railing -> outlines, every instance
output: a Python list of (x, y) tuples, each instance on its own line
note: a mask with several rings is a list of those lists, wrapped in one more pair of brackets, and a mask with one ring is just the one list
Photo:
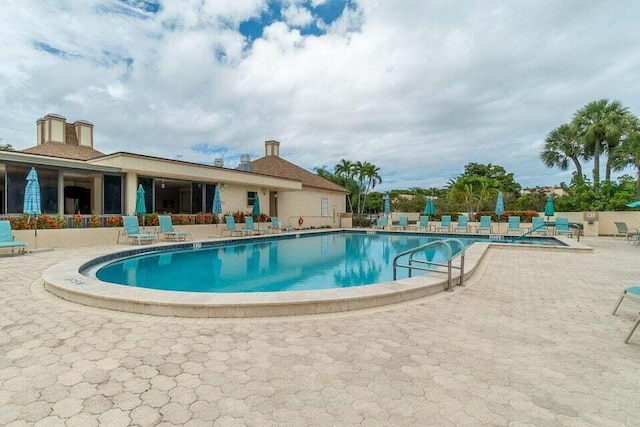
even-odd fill
[[(546, 222), (541, 225), (535, 228), (532, 227), (530, 230), (518, 236), (513, 236), (515, 237), (509, 241), (512, 243), (521, 239), (549, 226), (555, 227), (555, 223)], [(575, 223), (569, 223), (569, 228), (576, 230), (577, 240), (579, 243), (580, 239), (580, 233), (581, 229), (579, 224)]]
[[(464, 286), (464, 257), (465, 247), (463, 242), (458, 239), (452, 238), (430, 242), (420, 246), (400, 253), (395, 256), (393, 262), (393, 280), (397, 280), (397, 268), (408, 268), (408, 277), (412, 277), (412, 271), (414, 270), (434, 272), (447, 274), (447, 287), (445, 291), (453, 292), (452, 285), (452, 268), (460, 269), (460, 277), (459, 286)], [(447, 254), (445, 263), (436, 262), (425, 259), (416, 259), (415, 255), (422, 252), (440, 246), (445, 247)], [(453, 258), (458, 255), (462, 256), (460, 266), (453, 266), (452, 262)], [(452, 249), (452, 244), (458, 245), (461, 248), (459, 252), (454, 255)], [(408, 264), (403, 264), (399, 263), (400, 258), (408, 256)], [(446, 271), (442, 271), (441, 267), (446, 267)]]
[(542, 230), (540, 229), (545, 229), (547, 225), (544, 222), (543, 224), (535, 228), (532, 227), (531, 229), (522, 234), (518, 236), (514, 236), (511, 240), (510, 238), (510, 243), (517, 242), (515, 241), (520, 240), (528, 236), (529, 236), (533, 233)]

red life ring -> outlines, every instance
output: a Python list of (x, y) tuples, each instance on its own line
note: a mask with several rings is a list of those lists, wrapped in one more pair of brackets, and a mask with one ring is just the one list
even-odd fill
[(299, 217), (298, 222), (299, 226), (302, 226), (304, 221), (303, 222), (303, 218), (301, 217)]

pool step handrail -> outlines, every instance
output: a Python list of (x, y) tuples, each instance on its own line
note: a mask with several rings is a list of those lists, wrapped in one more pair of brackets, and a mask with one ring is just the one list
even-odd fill
[[(418, 247), (402, 252), (396, 255), (393, 260), (393, 280), (397, 280), (397, 267), (408, 268), (408, 276), (412, 278), (412, 270), (429, 271), (443, 273), (447, 273), (447, 286), (444, 291), (453, 291), (452, 286), (452, 268), (461, 269), (461, 273), (460, 285), (463, 286), (464, 266), (464, 245), (459, 239), (451, 238), (449, 239), (439, 240), (427, 243)], [(415, 255), (424, 251), (439, 246), (445, 247), (447, 253), (446, 262), (442, 263), (414, 258)], [(461, 267), (453, 267), (452, 262), (454, 257), (451, 245), (452, 243), (458, 245), (462, 248), (461, 252), (462, 256)], [(399, 259), (405, 256), (409, 256), (408, 264), (399, 264)], [(446, 267), (446, 271), (442, 271), (441, 267)]]
[(460, 255), (460, 266), (453, 266), (451, 267), (460, 270), (460, 274), (458, 286), (464, 287), (464, 273), (465, 251), (466, 248), (464, 243), (460, 239), (454, 238), (448, 238), (443, 240), (449, 244), (454, 243), (452, 244), (457, 245), (461, 250), (451, 256), (451, 260), (456, 257)]
[(546, 224), (544, 223), (539, 226), (535, 228), (533, 227), (529, 230), (521, 234), (522, 235), (515, 236), (508, 242), (513, 243), (526, 237), (531, 235), (533, 233), (540, 230), (545, 228)]

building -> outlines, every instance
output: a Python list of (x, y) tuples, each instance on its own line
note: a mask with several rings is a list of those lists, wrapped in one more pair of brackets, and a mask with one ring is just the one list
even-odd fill
[(94, 148), (93, 125), (85, 121), (67, 122), (63, 116), (49, 114), (37, 121), (36, 145), (18, 152), (0, 151), (0, 214), (18, 214), (22, 212), (26, 177), (31, 168), (35, 167), (39, 175), (43, 214), (60, 215), (82, 214), (119, 215), (134, 214), (136, 191), (140, 184), (145, 190), (147, 212), (193, 214), (211, 211), (215, 187), (220, 186), (224, 213), (251, 212), (255, 199), (260, 198), (261, 211), (267, 215), (280, 217), (284, 224), (296, 225), (301, 217), (305, 226), (338, 226), (340, 214), (346, 212), (346, 197), (348, 190), (280, 158), (279, 153), (280, 142), (265, 141), (265, 156), (252, 162), (245, 156), (240, 167), (233, 169), (221, 166), (221, 162), (211, 165), (161, 158), (126, 152), (104, 154)]
[(541, 192), (547, 196), (550, 195), (556, 197), (561, 197), (567, 195), (566, 191), (562, 187), (556, 186), (551, 187), (543, 187), (525, 188), (522, 190), (522, 194), (532, 194), (537, 192)]

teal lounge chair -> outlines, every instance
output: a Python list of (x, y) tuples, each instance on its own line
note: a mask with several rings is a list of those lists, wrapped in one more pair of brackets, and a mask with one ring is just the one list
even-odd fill
[(18, 250), (18, 253), (24, 254), (26, 251), (26, 243), (21, 241), (16, 241), (12, 233), (11, 223), (7, 220), (2, 220), (0, 223), (0, 248), (11, 248), (12, 252), (16, 249)]
[(253, 217), (249, 216), (246, 216), (245, 219), (246, 225), (246, 229), (248, 234), (264, 234), (264, 231), (257, 228), (255, 226), (254, 222)]
[(394, 229), (399, 229), (406, 230), (408, 226), (408, 217), (406, 216), (401, 216), (400, 215), (398, 224), (392, 227)]
[(481, 216), (479, 225), (476, 229), (477, 234), (478, 233), (487, 232), (491, 235), (492, 229), (492, 221), (491, 216)]
[(513, 233), (520, 234), (521, 234), (520, 220), (520, 216), (509, 216), (508, 219), (508, 223), (507, 234)]
[(555, 219), (555, 233), (558, 235), (562, 234), (566, 234), (568, 237), (572, 237), (573, 232), (572, 231), (569, 227), (569, 222), (567, 218), (563, 218), (559, 217)]
[(467, 216), (463, 215), (457, 217), (457, 223), (454, 229), (455, 232), (462, 232), (466, 233), (469, 231), (468, 218)]
[(451, 230), (451, 216), (449, 215), (443, 215), (441, 218), (441, 224), (436, 227), (436, 231), (445, 231), (450, 232)]
[[(635, 286), (624, 289), (614, 309), (612, 314), (615, 315), (621, 304), (624, 299), (627, 298), (633, 301), (640, 303), (640, 286)], [(639, 316), (626, 338), (624, 342), (627, 343), (636, 330), (640, 324), (640, 316)]]
[(544, 218), (540, 217), (533, 217), (532, 220), (532, 225), (531, 234), (536, 234), (547, 235), (546, 227), (545, 225)]
[(123, 230), (120, 230), (118, 236), (117, 241), (117, 245), (119, 242), (120, 236), (124, 235), (139, 245), (143, 243), (152, 243), (157, 239), (157, 235), (154, 233), (142, 233), (140, 230), (137, 216), (123, 216)]
[(429, 217), (427, 216), (420, 216), (418, 224), (416, 226), (416, 231), (418, 231), (422, 230), (426, 232), (429, 228)]
[(372, 227), (375, 229), (385, 229), (388, 225), (388, 218), (387, 216), (383, 216), (383, 217), (378, 218), (377, 223)]
[(233, 216), (225, 216), (226, 226), (227, 226), (227, 230), (230, 234), (231, 237), (235, 234), (237, 234), (243, 236), (250, 234), (250, 231), (246, 229), (242, 229), (237, 227)]
[(271, 217), (271, 225), (269, 229), (271, 233), (280, 233), (284, 231), (291, 231), (292, 227), (288, 226), (283, 228), (279, 223), (279, 222), (278, 218), (274, 216), (275, 217)]
[(172, 220), (171, 216), (167, 215), (158, 215), (159, 225), (159, 232), (163, 235), (166, 240), (171, 241), (185, 241), (188, 236), (193, 240), (189, 232), (179, 231), (173, 227)]

